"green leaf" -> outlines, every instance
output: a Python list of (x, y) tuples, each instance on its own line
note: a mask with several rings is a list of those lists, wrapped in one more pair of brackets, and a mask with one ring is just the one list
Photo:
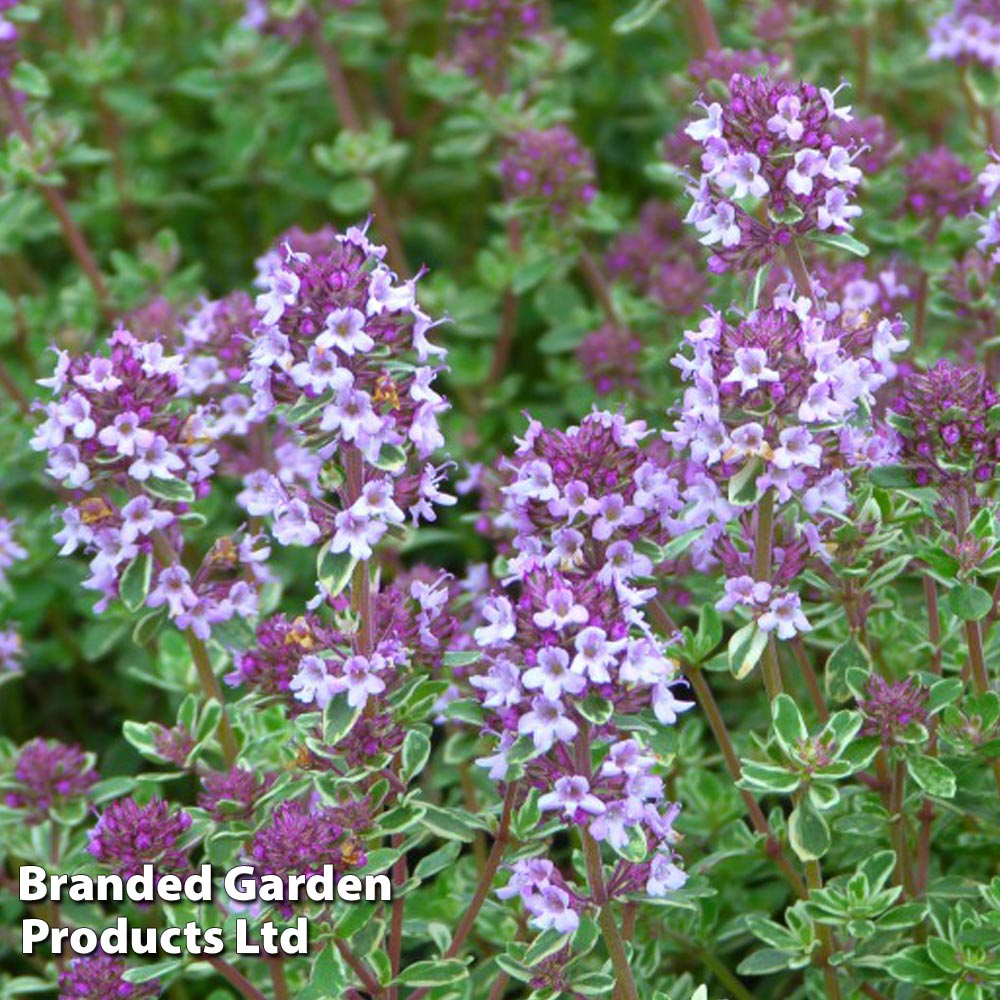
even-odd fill
[(123, 724), (123, 734), (129, 743), (145, 756), (156, 755), (155, 741), (153, 733), (154, 723), (142, 723), (132, 720), (126, 720)]
[(150, 588), (152, 576), (152, 556), (147, 553), (138, 556), (129, 563), (122, 576), (119, 587), (119, 593), (122, 600), (128, 610), (134, 613), (144, 606)]
[(152, 641), (165, 623), (167, 619), (166, 607), (162, 606), (140, 618), (133, 630), (132, 638), (134, 643), (140, 646)]
[(741, 975), (766, 975), (782, 971), (788, 971), (792, 966), (790, 965), (791, 953), (772, 948), (765, 948), (754, 953), (740, 963), (736, 971)]
[(757, 485), (757, 480), (763, 470), (763, 464), (760, 458), (754, 457), (745, 463), (743, 467), (729, 480), (728, 497), (730, 503), (737, 506), (748, 506), (754, 504), (760, 499), (762, 492)]
[(993, 605), (992, 597), (988, 591), (970, 584), (962, 584), (949, 591), (947, 598), (949, 608), (956, 616), (964, 621), (978, 621), (986, 617), (992, 609)]
[(802, 798), (789, 817), (788, 824), (789, 843), (801, 861), (811, 861), (821, 859), (829, 849), (831, 842), (830, 831), (824, 818), (808, 798)]
[(394, 472), (404, 467), (407, 460), (406, 452), (400, 446), (386, 443), (382, 445), (378, 457), (372, 464), (377, 468), (383, 471)]
[(757, 309), (761, 293), (766, 279), (770, 270), (770, 265), (766, 265), (757, 269), (752, 283), (748, 291), (746, 305), (746, 312), (751, 313)]
[(949, 767), (936, 758), (920, 754), (913, 754), (908, 759), (909, 772), (918, 785), (931, 795), (942, 798), (954, 798), (957, 789), (956, 777)]
[(880, 931), (893, 931), (904, 930), (919, 923), (924, 917), (927, 911), (927, 905), (923, 903), (905, 903), (891, 908), (875, 920), (876, 929)]
[(741, 761), (742, 776), (738, 787), (791, 795), (798, 787), (800, 783), (800, 777), (783, 768), (773, 764), (767, 764), (754, 761)]
[(484, 711), (480, 702), (472, 698), (463, 698), (448, 703), (442, 713), (446, 718), (467, 723), (478, 728), (482, 728), (485, 718)]
[(471, 843), (475, 838), (475, 830), (461, 814), (458, 809), (448, 809), (422, 802), (419, 804), (425, 809), (425, 813), (420, 819), (420, 823), (437, 835), (447, 840), (458, 840)]
[(791, 755), (799, 744), (805, 741), (808, 737), (808, 730), (797, 706), (792, 698), (784, 692), (777, 695), (772, 704), (771, 709), (773, 730), (779, 744), (786, 755)]
[(331, 700), (324, 711), (324, 723), (323, 738), (328, 745), (334, 746), (342, 740), (350, 731), (361, 712), (360, 708), (353, 708), (348, 704), (346, 694), (339, 694)]
[(615, 711), (612, 703), (594, 692), (576, 706), (581, 715), (590, 722), (596, 725), (602, 725), (610, 719)]
[(866, 679), (870, 672), (871, 662), (868, 652), (853, 633), (832, 651), (827, 659), (825, 669), (825, 686), (830, 697), (837, 702), (847, 701), (852, 695), (848, 681), (848, 671), (853, 669), (862, 671)]
[(331, 542), (327, 541), (321, 548), (317, 557), (317, 577), (331, 598), (337, 596), (345, 589), (351, 578), (354, 568), (357, 563), (357, 558), (347, 552), (334, 553), (329, 550)]
[(700, 659), (704, 659), (716, 648), (721, 641), (723, 633), (723, 629), (721, 615), (711, 602), (705, 602), (700, 610), (696, 643), (697, 651)]
[(638, 4), (629, 11), (619, 16), (612, 24), (612, 30), (615, 34), (622, 35), (628, 34), (643, 28), (667, 4), (668, 0), (641, 0)]
[(411, 986), (439, 987), (458, 982), (468, 977), (468, 970), (464, 962), (456, 959), (437, 959), (414, 963), (403, 970), (395, 980), (396, 984)]
[(753, 670), (763, 653), (768, 641), (768, 635), (757, 627), (756, 622), (751, 622), (734, 633), (730, 639), (728, 646), (728, 654), (730, 670), (737, 679), (743, 679)]
[(413, 872), (414, 878), (419, 880), (426, 879), (450, 866), (456, 861), (462, 850), (461, 842), (452, 841), (419, 860)]
[(171, 502), (193, 503), (196, 499), (193, 487), (186, 481), (173, 477), (168, 479), (162, 478), (151, 478), (145, 481), (144, 488), (147, 492), (158, 498)]
[(479, 650), (450, 650), (445, 652), (442, 661), (444, 665), (452, 668), (459, 667), (466, 667), (471, 666), (479, 662), (482, 658), (482, 652)]
[(184, 963), (181, 958), (173, 958), (156, 963), (138, 966), (126, 970), (122, 975), (127, 982), (139, 984), (148, 982), (155, 979), (161, 979), (166, 977), (182, 967)]
[(10, 82), (14, 89), (21, 91), (31, 97), (42, 99), (49, 97), (51, 93), (51, 87), (43, 71), (30, 62), (24, 61), (19, 61), (11, 74)]
[(524, 954), (522, 961), (528, 966), (534, 966), (561, 949), (566, 942), (568, 936), (550, 927), (536, 938)]
[(910, 470), (900, 465), (889, 465), (872, 468), (868, 474), (869, 480), (873, 485), (883, 489), (908, 489), (916, 486), (915, 478)]
[(926, 949), (922, 946), (911, 946), (895, 953), (884, 959), (886, 971), (896, 979), (913, 985), (931, 986), (947, 982), (948, 978), (941, 971), (928, 957)]
[(329, 193), (329, 203), (337, 211), (344, 214), (354, 214), (365, 210), (371, 206), (374, 190), (373, 182), (368, 177), (357, 177), (340, 181), (334, 184)]
[(426, 734), (417, 728), (409, 731), (405, 737), (401, 753), (402, 764), (399, 777), (407, 784), (422, 771), (429, 757), (431, 749), (431, 743)]
[(812, 241), (832, 248), (845, 251), (860, 257), (866, 257), (870, 251), (868, 246), (847, 233), (830, 233), (814, 230), (808, 235)]

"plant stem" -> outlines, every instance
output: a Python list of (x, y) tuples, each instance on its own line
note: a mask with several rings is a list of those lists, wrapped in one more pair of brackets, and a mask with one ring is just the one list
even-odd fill
[(225, 764), (230, 768), (235, 764), (238, 754), (238, 746), (228, 716), (223, 695), (213, 669), (208, 651), (203, 641), (196, 636), (189, 628), (185, 634), (203, 690), (209, 698), (218, 702), (223, 707), (219, 725), (219, 733)]
[[(742, 775), (740, 763), (724, 720), (710, 688), (700, 669), (695, 668), (684, 673), (694, 689), (726, 764), (727, 768), (734, 783), (739, 781)], [(740, 793), (755, 831), (766, 838), (766, 853), (777, 865), (795, 893), (803, 899), (807, 893), (806, 886), (783, 852), (780, 843), (774, 834), (760, 806), (749, 791), (740, 788)]]
[[(219, 703), (222, 710), (219, 726), (219, 735), (226, 767), (231, 768), (235, 763), (238, 756), (238, 746), (232, 729), (223, 695), (211, 663), (211, 659), (205, 644), (190, 628), (184, 632), (194, 662), (201, 686), (207, 697)], [(152, 538), (154, 551), (158, 559), (166, 566), (180, 565), (180, 559), (166, 535), (160, 530), (153, 532)]]
[[(518, 294), (509, 286), (503, 293), (501, 313), (501, 323), (486, 384), (491, 386), (496, 385), (505, 373), (516, 334), (518, 313)], [(508, 244), (512, 254), (517, 255), (521, 247), (521, 233), (519, 221), (511, 218), (507, 223)]]
[(216, 956), (205, 956), (205, 960), (243, 996), (249, 1000), (269, 1000), (266, 996), (251, 983), (234, 967), (224, 960)]
[(374, 998), (383, 997), (385, 992), (364, 961), (357, 956), (343, 939), (334, 937), (333, 941), (341, 956), (347, 964), (358, 977), (367, 992)]
[(590, 889), (599, 910), (598, 922), (614, 969), (617, 995), (623, 1000), (640, 1000), (623, 939), (614, 918), (604, 879), (603, 865), (598, 844), (584, 827), (580, 829)]
[[(833, 950), (832, 929), (827, 925), (816, 923), (816, 932), (821, 944), (822, 952), (825, 993), (827, 1000), (840, 1000), (841, 994), (836, 968), (829, 964), (829, 958)], [(821, 889), (823, 884), (820, 865), (817, 860), (804, 862), (804, 867), (807, 883), (810, 890)]]
[[(59, 225), (69, 249), (83, 271), (94, 291), (103, 312), (109, 315), (109, 294), (94, 255), (82, 232), (73, 219), (61, 193), (55, 186), (38, 182), (37, 188)], [(15, 129), (27, 146), (34, 147), (34, 141), (30, 125), (22, 110), (8, 80), (0, 78), (0, 91), (6, 104)]]
[(714, 20), (705, 0), (689, 0), (689, 13), (690, 21), (699, 51), (699, 55), (703, 57), (721, 47), (719, 36)]
[(488, 1000), (502, 1000), (510, 979), (509, 975), (502, 970), (498, 970), (497, 976), (489, 993)]
[[(317, 27), (311, 34), (311, 40), (324, 69), (330, 93), (344, 127), (353, 133), (362, 133), (364, 128), (348, 84), (339, 55), (335, 47), (329, 43), (323, 35), (321, 27)], [(377, 227), (383, 235), (393, 260), (405, 276), (410, 276), (412, 272), (409, 266), (400, 234), (389, 202), (376, 178), (369, 175), (373, 193), (373, 205), (377, 218)]]
[(595, 298), (603, 311), (608, 322), (614, 324), (618, 323), (618, 316), (610, 292), (608, 282), (599, 264), (588, 250), (582, 249), (579, 255), (578, 261), (582, 275)]
[(280, 958), (273, 958), (269, 960), (269, 968), (274, 996), (274, 1000), (291, 1000), (291, 996), (285, 975), (283, 963)]
[[(774, 515), (774, 491), (768, 488), (758, 504), (754, 554), (755, 558), (755, 577), (757, 581), (770, 582), (772, 555)], [(768, 636), (763, 658), (762, 673), (769, 700), (773, 701), (783, 689), (775, 639), (773, 634)]]
[(936, 582), (930, 575), (925, 573), (923, 577), (923, 587), (925, 602), (927, 606), (928, 626), (928, 637), (934, 649), (931, 665), (931, 671), (940, 676), (942, 665), (940, 617)]
[[(371, 656), (374, 646), (373, 597), (368, 560), (359, 560), (352, 571), (351, 590), (351, 606), (359, 621), (358, 652), (365, 657)], [(363, 487), (363, 460), (360, 450), (354, 446), (346, 446), (345, 453), (346, 500), (345, 507), (349, 508), (361, 495)]]
[(794, 237), (785, 248), (785, 255), (793, 276), (797, 290), (800, 295), (810, 299), (814, 297), (812, 283), (800, 249)]
[(830, 714), (824, 700), (817, 676), (813, 668), (801, 636), (797, 635), (790, 641), (797, 663), (800, 668), (811, 698), (821, 722), (825, 723), (829, 718)]
[[(392, 978), (395, 979), (399, 974), (401, 967), (403, 926), (405, 910), (405, 896), (395, 895), (392, 901), (388, 949)], [(404, 851), (393, 867), (393, 884), (401, 886), (406, 882), (408, 871), (407, 859)], [(400, 849), (405, 842), (405, 835), (397, 834), (392, 837), (391, 843), (393, 848)], [(389, 1000), (398, 1000), (398, 987), (393, 986), (389, 990)]]
[[(442, 957), (448, 959), (456, 957), (469, 934), (472, 930), (479, 913), (492, 887), (493, 881), (502, 861), (509, 839), (509, 833), (517, 791), (517, 782), (512, 782), (507, 787), (502, 808), (501, 815), (493, 845), (471, 901), (457, 929), (450, 945)], [(409, 996), (409, 1000), (421, 1000), (431, 987), (422, 987)]]
[(910, 898), (916, 897), (912, 871), (909, 860), (907, 839), (904, 820), (905, 787), (907, 775), (906, 759), (899, 759), (894, 767), (890, 806), (891, 837), (896, 855), (896, 881)]

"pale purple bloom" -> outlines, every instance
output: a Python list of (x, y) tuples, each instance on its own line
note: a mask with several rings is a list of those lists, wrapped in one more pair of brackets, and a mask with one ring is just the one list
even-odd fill
[(602, 801), (591, 792), (589, 782), (586, 777), (578, 776), (564, 776), (556, 779), (553, 790), (541, 796), (538, 801), (539, 807), (542, 811), (560, 810), (565, 818), (572, 820), (580, 813), (595, 815), (603, 814), (606, 807)]
[(533, 621), (539, 628), (561, 630), (567, 626), (585, 625), (589, 619), (589, 613), (583, 605), (575, 602), (573, 591), (566, 587), (557, 585), (548, 591), (545, 600), (546, 610), (534, 613)]
[(256, 297), (256, 308), (262, 315), (261, 322), (266, 326), (273, 326), (281, 319), (287, 306), (293, 305), (296, 301), (300, 285), (300, 279), (293, 271), (280, 268), (265, 277), (266, 291)]
[(618, 654), (627, 644), (625, 639), (610, 641), (604, 629), (594, 626), (588, 626), (578, 633), (574, 641), (576, 653), (571, 665), (572, 671), (588, 676), (594, 683), (606, 683), (611, 680), (608, 667), (617, 666)]
[(346, 691), (348, 704), (353, 708), (364, 708), (370, 696), (378, 694), (385, 690), (387, 684), (375, 672), (384, 668), (385, 661), (377, 654), (371, 658), (358, 655), (350, 656), (342, 665), (342, 675), (332, 677), (331, 688), (336, 692)]
[(553, 701), (557, 701), (564, 695), (579, 695), (586, 687), (586, 679), (569, 669), (570, 660), (567, 652), (559, 647), (544, 647), (537, 652), (537, 665), (525, 671), (522, 679), (524, 686), (529, 689), (540, 689), (545, 696)]
[(122, 538), (127, 542), (133, 542), (142, 537), (169, 526), (174, 520), (174, 515), (168, 511), (156, 509), (151, 498), (145, 495), (140, 495), (129, 501), (122, 509)]
[(171, 565), (160, 571), (157, 581), (157, 586), (148, 594), (147, 603), (151, 608), (166, 604), (172, 617), (176, 617), (197, 602), (197, 596), (190, 584), (190, 575), (186, 569), (179, 565)]
[(320, 528), (312, 519), (309, 506), (304, 500), (296, 498), (278, 506), (272, 530), (275, 537), (282, 545), (312, 545), (320, 536)]
[(780, 377), (779, 373), (768, 366), (768, 358), (766, 352), (760, 348), (738, 348), (734, 353), (734, 368), (722, 379), (722, 383), (739, 382), (741, 394), (756, 389), (762, 382), (777, 382)]
[(536, 748), (545, 753), (557, 742), (568, 743), (575, 737), (578, 730), (576, 723), (566, 716), (564, 707), (560, 701), (547, 698), (543, 695), (538, 695), (532, 700), (530, 710), (521, 717), (518, 724), (519, 734), (531, 736)]
[(335, 533), (331, 541), (330, 548), (332, 552), (349, 552), (354, 559), (365, 560), (371, 558), (374, 546), (387, 531), (386, 524), (379, 520), (357, 515), (353, 509), (339, 512), (335, 519)]
[(651, 862), (646, 887), (647, 894), (654, 897), (663, 897), (683, 887), (687, 880), (687, 873), (678, 867), (667, 854), (657, 853)]
[(782, 639), (790, 639), (799, 633), (811, 630), (811, 626), (802, 610), (799, 595), (792, 593), (773, 598), (767, 610), (758, 620), (758, 625), (761, 630), (767, 632), (775, 631), (778, 637)]
[(320, 350), (327, 350), (331, 347), (335, 347), (349, 357), (357, 352), (366, 353), (374, 347), (374, 340), (364, 330), (366, 317), (360, 310), (353, 308), (341, 308), (333, 311), (327, 316), (323, 333), (317, 338), (316, 345)]

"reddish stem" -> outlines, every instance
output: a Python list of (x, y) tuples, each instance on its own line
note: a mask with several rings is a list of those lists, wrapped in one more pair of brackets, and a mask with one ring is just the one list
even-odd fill
[[(57, 221), (69, 248), (91, 285), (103, 311), (107, 314), (109, 305), (109, 294), (94, 255), (82, 232), (73, 219), (59, 189), (44, 183), (37, 183), (37, 189)], [(7, 106), (14, 128), (27, 146), (34, 147), (34, 140), (31, 128), (7, 79), (0, 79), (0, 91)]]
[[(480, 911), (492, 887), (493, 881), (502, 861), (509, 839), (509, 832), (517, 790), (516, 781), (507, 786), (500, 819), (493, 845), (473, 896), (449, 946), (442, 958), (449, 959), (457, 956), (466, 939), (471, 932)], [(427, 993), (430, 987), (421, 987), (409, 996), (409, 1000), (421, 1000)]]

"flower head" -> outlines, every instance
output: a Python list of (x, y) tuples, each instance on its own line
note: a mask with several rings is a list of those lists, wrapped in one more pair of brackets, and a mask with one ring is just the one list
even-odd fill
[(79, 747), (66, 745), (54, 740), (49, 741), (35, 739), (23, 746), (14, 761), (12, 772), (8, 780), (0, 782), (8, 787), (4, 799), (7, 806), (25, 814), (25, 820), (30, 825), (38, 824), (51, 817), (53, 811), (85, 796), (99, 779), (90, 759)]

